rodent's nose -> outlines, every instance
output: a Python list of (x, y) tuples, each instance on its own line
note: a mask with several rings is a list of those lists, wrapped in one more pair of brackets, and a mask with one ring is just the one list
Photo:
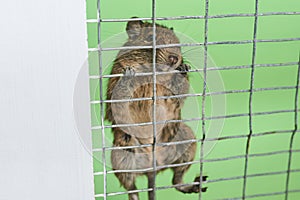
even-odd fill
[(173, 55), (171, 55), (168, 57), (171, 65), (175, 65), (178, 61), (178, 57)]

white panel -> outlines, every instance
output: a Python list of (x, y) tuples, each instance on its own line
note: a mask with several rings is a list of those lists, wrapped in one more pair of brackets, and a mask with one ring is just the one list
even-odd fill
[[(77, 75), (87, 56), (85, 14), (85, 0), (51, 0), (47, 1), (27, 0), (16, 0), (14, 1), (2, 1), (0, 8), (0, 149), (0, 200), (55, 200), (86, 200), (93, 199), (92, 159), (90, 155), (81, 143), (74, 122), (72, 106), (74, 87)], [(88, 109), (88, 91), (85, 95), (86, 109)], [(89, 116), (83, 116), (89, 122)], [(89, 86), (86, 84), (86, 92)]]

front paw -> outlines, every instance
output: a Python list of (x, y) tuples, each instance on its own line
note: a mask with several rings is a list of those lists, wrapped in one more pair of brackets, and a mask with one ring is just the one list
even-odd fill
[(182, 74), (186, 75), (189, 70), (191, 69), (190, 65), (182, 63), (182, 64), (178, 66), (175, 70), (177, 70), (183, 72)]
[(124, 72), (124, 76), (131, 77), (135, 76), (135, 69), (134, 71), (133, 67), (129, 66), (126, 66), (124, 69), (123, 74)]

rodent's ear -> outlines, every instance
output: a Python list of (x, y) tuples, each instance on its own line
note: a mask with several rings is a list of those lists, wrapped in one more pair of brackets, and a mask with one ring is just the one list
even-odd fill
[[(129, 21), (127, 24), (126, 29), (129, 39), (134, 39), (136, 38), (140, 35), (143, 24), (144, 23), (140, 20), (135, 20), (137, 21)], [(136, 17), (131, 17), (134, 18), (138, 18)]]

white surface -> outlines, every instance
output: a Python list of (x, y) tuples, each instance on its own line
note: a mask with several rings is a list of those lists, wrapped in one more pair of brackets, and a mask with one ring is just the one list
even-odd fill
[(47, 1), (27, 0), (17, 0), (15, 1), (2, 1), (0, 8), (0, 135), (0, 200), (89, 200), (93, 199), (93, 189), (92, 160), (89, 154), (80, 142), (74, 123), (72, 107), (73, 93), (76, 77), (87, 56), (85, 14), (85, 0), (51, 0)]

